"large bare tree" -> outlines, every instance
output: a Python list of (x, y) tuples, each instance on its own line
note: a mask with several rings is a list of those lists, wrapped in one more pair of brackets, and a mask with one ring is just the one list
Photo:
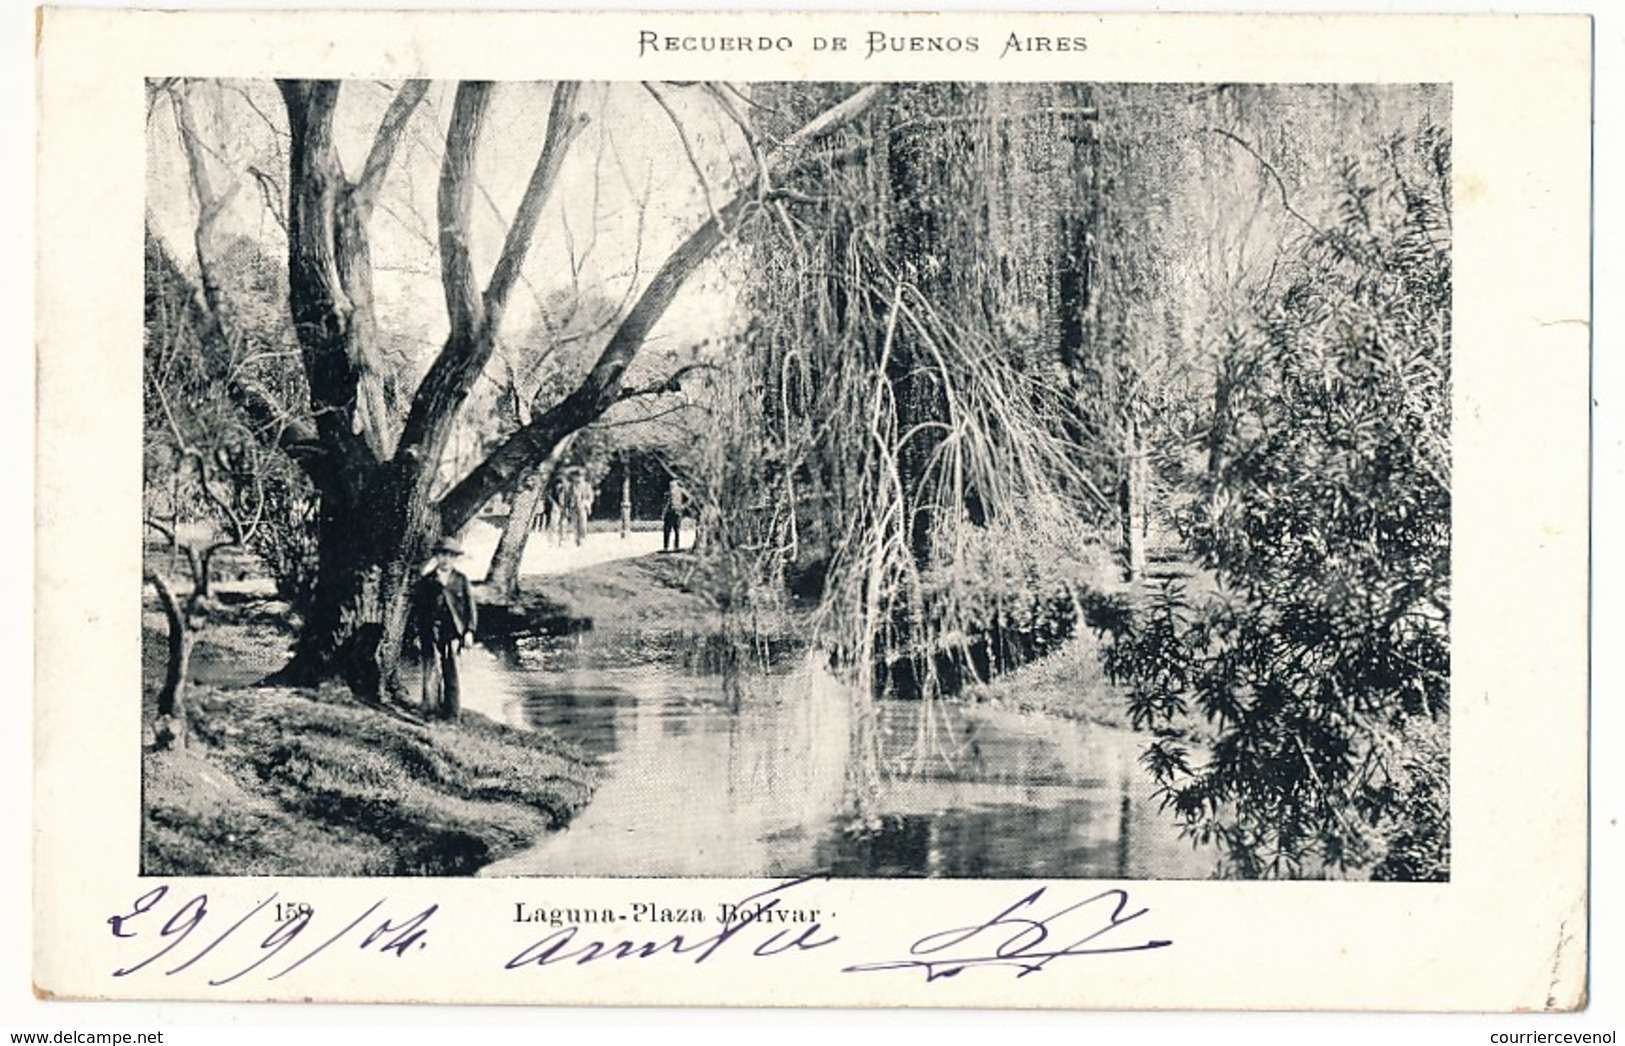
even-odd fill
[(396, 433), (387, 426), (377, 369), (368, 223), (384, 173), (424, 85), (405, 85), (390, 104), (359, 176), (352, 181), (343, 170), (333, 129), (341, 83), (284, 81), (279, 84), (291, 134), (288, 219), (289, 301), (307, 378), (318, 449), (306, 459), (322, 500), (318, 594), (292, 667), (292, 675), (321, 675), (343, 666), (364, 697), (400, 689), (397, 667), (405, 631), (412, 567), (442, 532), (433, 496), (438, 469), (461, 408), (492, 353), (505, 309), (571, 141), (582, 125), (573, 83), (554, 90), (546, 137), (494, 268), (482, 289), (473, 270), (470, 246), (475, 190), (474, 163), (493, 85), (475, 82), (459, 85), (446, 134), (438, 190), (439, 251), (449, 331)]
[(482, 284), (474, 269), (470, 246), (476, 183), (474, 165), (493, 85), (473, 81), (459, 85), (446, 133), (438, 184), (439, 255), (449, 334), (413, 396), (398, 434), (387, 431), (376, 407), (374, 316), (367, 226), (383, 175), (423, 86), (403, 86), (385, 114), (359, 177), (344, 172), (334, 135), (334, 116), (343, 85), (330, 81), (281, 81), (290, 133), (288, 197), (289, 299), (307, 377), (314, 432), (302, 458), (322, 495), (318, 597), (289, 673), (294, 679), (344, 672), (358, 693), (371, 698), (404, 691), (399, 670), (414, 569), (441, 535), (459, 532), (495, 494), (514, 490), (521, 473), (545, 461), (559, 443), (603, 414), (619, 397), (627, 369), (681, 287), (755, 206), (812, 161), (807, 147), (864, 112), (883, 93), (877, 86), (858, 90), (758, 156), (757, 175), (702, 221), (658, 267), (579, 384), (557, 402), (538, 412), (441, 495), (436, 482), (447, 442), (473, 386), (492, 357), (503, 317), (568, 148), (583, 122), (574, 84), (555, 89), (544, 142), (491, 274)]

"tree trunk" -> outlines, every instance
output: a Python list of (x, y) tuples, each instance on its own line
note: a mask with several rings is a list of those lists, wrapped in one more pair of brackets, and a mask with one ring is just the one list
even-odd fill
[[(947, 312), (956, 304), (945, 233), (945, 198), (951, 191), (951, 171), (943, 166), (942, 157), (953, 156), (956, 164), (972, 159), (963, 135), (955, 129), (932, 126), (928, 132), (916, 126), (893, 136), (884, 155), (892, 219), (887, 233), (888, 254), (919, 296)], [(907, 511), (908, 545), (917, 571), (928, 571), (934, 557), (935, 497), (926, 495), (929, 466), (943, 437), (936, 425), (947, 416), (942, 387), (932, 364), (930, 352), (913, 323), (897, 321), (885, 372), (895, 406), (897, 432), (911, 435), (896, 451), (897, 477)], [(894, 604), (889, 622), (889, 642), (876, 643), (878, 692), (906, 698), (928, 697), (933, 688), (933, 665), (920, 619), (927, 610), (911, 599)], [(961, 87), (949, 84), (918, 85), (911, 93), (911, 104), (926, 112), (961, 112), (967, 104)], [(892, 314), (902, 299), (898, 298), (876, 314)]]
[(486, 586), (500, 599), (511, 602), (517, 599), (519, 592), (519, 570), (539, 506), (552, 473), (548, 463), (527, 471), (521, 477), (519, 486), (512, 499), (512, 507), (485, 580)]
[[(522, 472), (512, 499), (513, 506), (488, 572), (486, 584), (508, 601), (517, 600), (519, 589), (519, 571), (531, 534), (536, 511), (546, 496), (559, 462), (574, 442), (573, 432), (555, 445), (540, 464)], [(559, 523), (562, 544), (562, 517)]]
[[(890, 239), (890, 256), (901, 263), (904, 279), (912, 282), (923, 298), (947, 306), (940, 274), (944, 272), (939, 212), (931, 202), (945, 174), (926, 149), (927, 140), (935, 145), (936, 135), (927, 138), (917, 132), (893, 143), (887, 155), (889, 185), (894, 216)], [(925, 478), (926, 465), (941, 438), (931, 428), (919, 429), (941, 419), (940, 394), (928, 365), (929, 355), (919, 346), (911, 324), (899, 322), (887, 368), (887, 379), (892, 387), (899, 433), (910, 433), (920, 429), (924, 438), (910, 440), (898, 450), (897, 467), (903, 491), (912, 501)], [(910, 545), (917, 569), (927, 568), (931, 550), (932, 516), (921, 499), (913, 502), (909, 523)], [(918, 90), (936, 95), (939, 102), (948, 101), (939, 94), (952, 91), (952, 85), (923, 85)]]
[[(380, 697), (387, 696), (397, 701), (406, 702), (410, 692), (403, 677), (401, 662), (405, 651), (412, 589), (418, 577), (416, 564), (425, 558), (428, 548), (432, 543), (423, 532), (411, 543), (423, 549), (415, 555), (408, 557), (397, 556), (382, 565), (380, 585), (381, 632), (375, 661), (378, 681), (377, 692)], [(367, 664), (368, 676), (360, 680), (363, 686), (371, 681), (371, 664)], [(368, 691), (352, 684), (352, 688), (364, 694)]]
[(1219, 489), (1225, 465), (1225, 454), (1231, 427), (1231, 402), (1240, 377), (1230, 357), (1234, 342), (1232, 341), (1218, 358), (1214, 379), (1213, 412), (1207, 439), (1208, 447), (1207, 478), (1209, 492)]
[(186, 747), (185, 694), (193, 637), (188, 616), (173, 589), (156, 571), (148, 570), (145, 577), (155, 588), (168, 625), (166, 678), (157, 695), (157, 714), (158, 724), (155, 735), (157, 747), (166, 749), (172, 743)]
[[(358, 697), (376, 703), (387, 697), (402, 699), (408, 690), (400, 677), (399, 661), (405, 646), (410, 595), (417, 564), (422, 563), (439, 535), (428, 528), (424, 517), (413, 526), (401, 506), (404, 498), (396, 492), (378, 511), (330, 509), (324, 498), (318, 552), (318, 576), (309, 612), (299, 634), (292, 660), (272, 678), (282, 685), (310, 686), (340, 676)], [(376, 483), (372, 489), (398, 485)]]
[(623, 540), (628, 537), (631, 529), (632, 507), (631, 466), (630, 460), (623, 455), (622, 464), (623, 471), (621, 488), (620, 519), (620, 536)]
[(428, 494), (432, 476), (416, 455), (404, 455), (401, 460), (376, 466), (361, 493), (351, 498), (337, 486), (322, 502), (317, 581), (311, 609), (300, 633), (292, 661), (273, 678), (286, 685), (312, 685), (335, 676), (342, 677), (359, 698), (376, 703), (387, 698), (404, 699), (408, 691), (398, 666), (405, 644), (411, 590), (418, 565), (425, 562), (440, 534)]
[(1128, 580), (1138, 583), (1145, 577), (1147, 559), (1145, 546), (1147, 534), (1147, 466), (1137, 423), (1130, 421), (1126, 438), (1123, 521)]
[[(437, 515), (430, 512), (430, 485), (472, 375), (484, 362), (471, 341), (479, 310), (465, 280), (446, 277), (455, 326), (406, 423), (394, 457), (382, 461), (379, 452), (395, 440), (374, 407), (380, 404), (377, 373), (370, 367), (374, 318), (366, 223), (377, 188), (415, 97), (390, 108), (360, 180), (350, 184), (342, 171), (333, 128), (339, 85), (334, 82), (279, 82), (290, 120), (289, 302), (304, 361), (312, 411), (324, 453), (309, 469), (322, 498), (317, 594), (292, 663), (279, 676), (306, 684), (341, 673), (358, 696), (372, 701), (406, 694), (398, 666), (405, 638), (413, 570), (439, 536)], [(445, 266), (466, 270), (465, 232), (473, 145), (478, 135), (486, 89), (460, 90), (448, 137), (446, 168), (442, 176), (442, 248)]]
[[(363, 668), (361, 663), (374, 658), (378, 635), (375, 625), (382, 620), (380, 599), (382, 570), (378, 555), (378, 536), (373, 529), (376, 518), (362, 511), (354, 499), (335, 493), (322, 499), (319, 526), (317, 577), (310, 609), (299, 635), (291, 663), (273, 678), (288, 685), (312, 685), (333, 676), (351, 677), (374, 675), (376, 670)], [(369, 696), (378, 696), (374, 685)]]

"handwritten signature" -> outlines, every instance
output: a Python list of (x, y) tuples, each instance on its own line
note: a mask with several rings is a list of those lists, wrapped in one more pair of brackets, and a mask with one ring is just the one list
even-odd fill
[(1116, 943), (1101, 940), (1149, 911), (1144, 907), (1129, 911), (1129, 894), (1121, 889), (1109, 889), (1040, 917), (1038, 912), (1048, 890), (1041, 886), (983, 922), (926, 934), (911, 945), (908, 958), (846, 966), (843, 972), (862, 973), (897, 970), (922, 970), (928, 982), (956, 976), (972, 967), (1014, 967), (1018, 978), (1043, 971), (1049, 963), (1060, 959), (1161, 949), (1174, 942), (1157, 938), (1128, 944), (1119, 933)]
[(780, 929), (764, 937), (761, 933), (763, 923), (772, 923), (785, 895), (820, 877), (809, 877), (787, 881), (748, 896), (730, 907), (739, 914), (720, 931), (703, 937), (673, 933), (662, 940), (580, 940), (580, 926), (566, 924), (527, 946), (504, 965), (507, 971), (565, 963), (583, 965), (600, 960), (642, 960), (665, 956), (691, 957), (694, 964), (702, 964), (726, 948), (737, 954), (748, 948), (750, 956), (761, 957), (816, 950), (836, 943), (841, 938), (824, 930), (816, 920), (797, 929)]
[[(195, 967), (221, 973), (206, 983), (217, 988), (259, 971), (268, 980), (278, 980), (331, 948), (404, 958), (427, 947), (428, 924), (438, 909), (434, 903), (402, 920), (381, 913), (388, 898), (373, 903), (351, 919), (321, 920), (321, 933), (316, 932), (318, 912), (309, 904), (278, 903), (276, 892), (239, 915), (218, 914), (207, 894), (199, 893), (178, 904), (169, 885), (159, 885), (138, 897), (125, 912), (106, 919), (112, 935), (142, 948), (162, 946), (112, 973), (121, 978), (160, 968), (164, 976), (175, 976)], [(164, 969), (160, 961), (167, 957), (180, 961)], [(280, 957), (286, 961), (267, 966)]]

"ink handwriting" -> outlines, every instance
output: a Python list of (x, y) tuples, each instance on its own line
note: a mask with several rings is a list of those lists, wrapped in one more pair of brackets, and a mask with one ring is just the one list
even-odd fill
[[(229, 906), (161, 884), (142, 894), (105, 922), (128, 959), (112, 973), (113, 977), (194, 975), (213, 988), (249, 979), (274, 982), (328, 955), (402, 960), (426, 950), (438, 904), (392, 908), (387, 897), (358, 908), (335, 913), (331, 906), (279, 901), (276, 892), (248, 906)], [(1133, 906), (1125, 889), (1106, 889), (1073, 901), (1049, 887), (1037, 887), (988, 917), (923, 934), (899, 957), (838, 967), (849, 974), (912, 970), (930, 983), (950, 979), (972, 969), (1004, 968), (1020, 979), (1068, 959), (1158, 950), (1173, 942), (1124, 929), (1148, 914), (1149, 908)], [(808, 884), (829, 877), (815, 876), (783, 881), (723, 907), (732, 914), (718, 928), (633, 938), (586, 932), (575, 923), (554, 927), (506, 959), (505, 971), (664, 959), (702, 965), (720, 955), (752, 960), (828, 949), (842, 940), (817, 920), (787, 925), (784, 916)]]
[(794, 929), (780, 929), (767, 934), (763, 927), (776, 921), (776, 914), (785, 895), (813, 881), (813, 877), (790, 880), (748, 896), (730, 907), (737, 915), (718, 932), (703, 936), (675, 933), (660, 939), (580, 940), (583, 935), (578, 925), (566, 925), (555, 929), (524, 948), (504, 965), (507, 971), (563, 964), (583, 965), (600, 960), (644, 960), (665, 957), (690, 959), (696, 966), (723, 952), (763, 957), (816, 950), (836, 943), (841, 938), (827, 931), (816, 921)]
[(175, 976), (195, 968), (211, 987), (225, 986), (255, 973), (269, 981), (278, 980), (324, 953), (348, 951), (403, 959), (427, 947), (430, 921), (439, 908), (435, 903), (402, 919), (388, 910), (388, 898), (378, 900), (354, 915), (328, 918), (312, 904), (278, 905), (276, 892), (241, 912), (222, 911), (202, 892), (177, 903), (177, 893), (165, 883), (143, 893), (122, 913), (107, 918), (111, 934), (139, 950), (133, 961), (112, 971), (119, 978), (145, 973)]
[(957, 976), (968, 969), (995, 967), (1013, 968), (1017, 978), (1041, 972), (1056, 960), (1161, 949), (1173, 943), (1159, 938), (1139, 940), (1116, 933), (1110, 941), (1105, 938), (1148, 913), (1148, 908), (1129, 909), (1129, 894), (1121, 889), (1109, 889), (1040, 915), (1048, 890), (1040, 886), (987, 920), (925, 934), (910, 946), (907, 957), (844, 967), (844, 972), (859, 973), (904, 970), (921, 971), (928, 982)]

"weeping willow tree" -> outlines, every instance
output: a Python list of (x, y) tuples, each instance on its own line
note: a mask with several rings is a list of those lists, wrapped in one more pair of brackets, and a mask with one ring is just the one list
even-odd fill
[[(919, 84), (891, 87), (887, 103), (825, 142), (816, 177), (769, 201), (776, 215), (747, 246), (750, 325), (729, 358), (737, 410), (711, 432), (712, 496), (706, 534), (727, 532), (727, 547), (744, 560), (755, 591), (794, 591), (817, 600), (815, 639), (855, 681), (852, 773), (871, 784), (877, 763), (872, 700), (886, 696), (927, 701), (1046, 652), (1068, 637), (1079, 616), (1078, 588), (1105, 573), (1100, 550), (1112, 507), (1074, 443), (1073, 409), (1061, 375), (1058, 308), (1080, 254), (1076, 170), (1090, 142), (1091, 107), (1072, 87)], [(758, 118), (768, 139), (822, 101), (802, 87), (758, 90)], [(934, 716), (922, 715), (918, 752), (932, 750)]]

